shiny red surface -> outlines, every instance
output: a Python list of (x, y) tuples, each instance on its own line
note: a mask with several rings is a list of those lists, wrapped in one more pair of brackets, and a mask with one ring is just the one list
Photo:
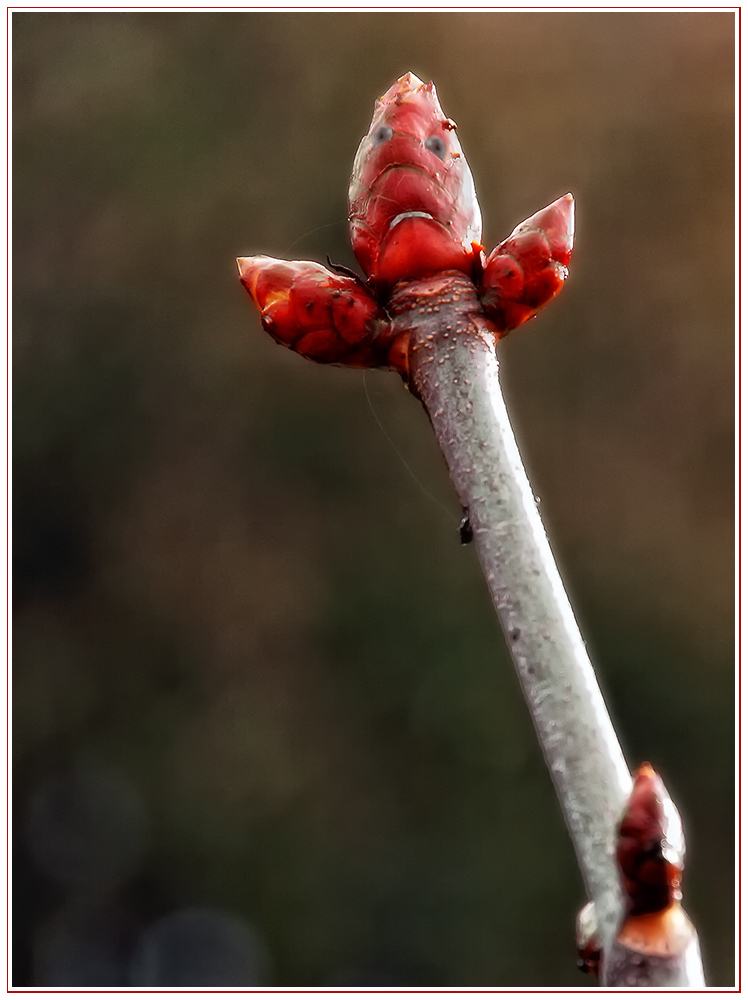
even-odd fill
[(486, 261), (480, 285), (480, 297), (486, 313), (503, 331), (508, 332), (536, 314), (538, 310), (559, 292), (568, 275), (568, 265), (573, 244), (574, 224), (572, 195), (567, 194), (519, 225), (507, 240), (494, 249)]
[(360, 367), (391, 367), (388, 356), (393, 340), (384, 312), (364, 288), (353, 278), (332, 273), (322, 265), (308, 261), (286, 261), (260, 256), (238, 259), (241, 281), (259, 309), (263, 327), (279, 343), (314, 361)]
[(671, 902), (681, 900), (680, 886), (684, 854), (682, 830), (677, 812), (660, 778), (649, 764), (645, 764), (634, 773), (634, 786), (619, 828), (616, 856), (622, 875), (628, 911), (633, 914), (653, 913), (666, 908)]
[[(461, 149), (454, 126), (441, 109), (433, 83), (424, 84), (410, 72), (395, 83), (377, 103), (369, 132), (362, 140), (355, 158), (349, 192), (349, 216), (353, 249), (364, 272), (374, 285), (390, 286), (398, 281), (446, 269), (473, 270), (474, 244), (481, 240), (481, 217), (470, 169)], [(428, 213), (431, 217), (395, 221), (401, 214), (414, 211)], [(428, 140), (436, 140), (443, 150), (443, 157), (427, 148)], [(382, 130), (392, 129), (391, 137), (380, 142), (378, 138)]]
[(452, 123), (443, 113), (433, 83), (425, 84), (410, 72), (401, 78), (376, 102), (373, 120), (356, 153), (349, 191), (349, 216), (352, 246), (366, 279), (337, 274), (312, 261), (285, 261), (263, 256), (239, 258), (240, 279), (259, 309), (263, 326), (276, 341), (312, 360), (353, 366), (391, 368), (408, 377), (408, 337), (389, 323), (388, 304), (398, 288), (425, 277), (458, 272), (474, 281), (476, 300), (500, 337), (536, 314), (563, 287), (573, 243), (574, 200), (567, 194), (519, 225), (486, 259), (481, 244), (481, 217), (471, 174)]

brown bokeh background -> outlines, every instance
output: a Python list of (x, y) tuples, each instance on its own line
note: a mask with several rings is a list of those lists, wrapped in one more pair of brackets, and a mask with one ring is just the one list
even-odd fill
[(734, 16), (726, 13), (13, 14), (14, 760), (15, 985), (591, 986), (575, 969), (573, 919), (584, 898), (580, 876), (473, 551), (457, 544), (458, 507), (425, 415), (393, 374), (317, 367), (270, 342), (236, 279), (234, 257), (253, 253), (354, 263), (347, 241), (345, 197), (351, 162), (377, 96), (407, 69), (435, 82), (473, 170), (490, 248), (523, 219), (569, 189), (577, 198), (577, 245), (567, 288), (543, 315), (499, 345), (503, 384), (535, 492), (630, 764), (651, 760), (683, 812), (689, 851), (684, 900), (700, 931), (709, 982), (733, 983), (734, 600)]

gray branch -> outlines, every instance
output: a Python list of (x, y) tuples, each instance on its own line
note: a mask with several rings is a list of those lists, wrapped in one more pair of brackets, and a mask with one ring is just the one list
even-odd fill
[(462, 504), (468, 512), (477, 551), (563, 811), (590, 899), (594, 901), (603, 953), (610, 949), (623, 916), (623, 900), (614, 853), (615, 833), (633, 784), (549, 545), (517, 447), (501, 392), (492, 332), (474, 315), (470, 323), (448, 322), (443, 313), (441, 326), (427, 322), (413, 326), (410, 351), (411, 386), (426, 408)]

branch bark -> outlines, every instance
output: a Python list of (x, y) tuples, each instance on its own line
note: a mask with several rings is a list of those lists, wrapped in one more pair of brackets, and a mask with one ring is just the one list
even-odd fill
[[(590, 899), (594, 902), (603, 954), (609, 953), (625, 910), (615, 855), (615, 835), (632, 787), (632, 781), (550, 548), (518, 450), (501, 391), (494, 342), (495, 332), (469, 302), (470, 292), (458, 281), (437, 296), (432, 288), (413, 289), (402, 299), (410, 333), (410, 387), (426, 408), (460, 500), (468, 512), (477, 551), (563, 811)], [(684, 985), (682, 968), (666, 975), (673, 984)], [(430, 317), (422, 313), (417, 307), (419, 301), (429, 302)]]

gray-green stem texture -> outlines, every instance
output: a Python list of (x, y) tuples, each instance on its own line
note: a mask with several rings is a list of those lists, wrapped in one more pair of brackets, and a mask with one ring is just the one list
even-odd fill
[(468, 513), (477, 551), (560, 802), (590, 899), (594, 900), (603, 950), (610, 947), (624, 910), (614, 851), (615, 832), (633, 784), (557, 568), (516, 443), (502, 395), (494, 344), (495, 331), (484, 320), (470, 282), (455, 274), (435, 279), (425, 279), (403, 288), (393, 299), (394, 322), (410, 332), (410, 386), (427, 410), (461, 502)]

